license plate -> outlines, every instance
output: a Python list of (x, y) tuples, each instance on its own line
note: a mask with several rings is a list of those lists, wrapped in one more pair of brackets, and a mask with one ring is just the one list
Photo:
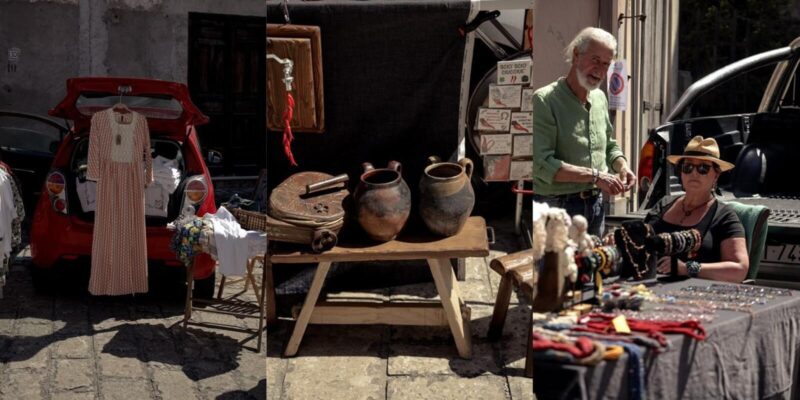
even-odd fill
[(786, 244), (788, 245), (768, 245), (765, 252), (763, 259), (765, 261), (787, 264), (800, 264), (800, 245)]

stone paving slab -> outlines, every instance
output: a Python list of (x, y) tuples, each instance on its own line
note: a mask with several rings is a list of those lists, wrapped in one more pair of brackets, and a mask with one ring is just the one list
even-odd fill
[[(12, 267), (0, 306), (0, 399), (88, 399), (99, 400), (122, 399), (190, 399), (262, 399), (266, 398), (265, 352), (257, 353), (243, 347), (242, 341), (247, 335), (190, 326), (186, 332), (177, 324), (184, 317), (183, 296), (170, 293), (152, 293), (145, 295), (110, 297), (94, 297), (85, 292), (86, 282), (73, 282), (70, 278), (60, 283), (57, 291), (44, 292), (34, 289), (26, 258), (19, 258)], [(253, 325), (231, 316), (207, 317), (208, 313), (194, 313), (198, 317), (240, 327)], [(244, 286), (233, 284), (225, 290), (226, 295), (239, 293)], [(252, 290), (239, 296), (246, 301), (255, 301)], [(182, 291), (182, 284), (178, 280), (171, 290)], [(243, 344), (254, 348), (255, 340)]]
[(510, 399), (506, 379), (501, 376), (482, 376), (468, 379), (444, 375), (436, 375), (432, 376), (398, 377), (389, 382), (386, 392), (386, 400), (414, 400), (418, 399), (465, 400)]

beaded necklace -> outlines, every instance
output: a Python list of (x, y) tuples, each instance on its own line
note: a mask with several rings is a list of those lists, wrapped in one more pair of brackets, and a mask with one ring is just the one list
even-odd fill
[(707, 205), (712, 199), (713, 201), (713, 196), (708, 200), (707, 201), (687, 210), (686, 205), (686, 198), (684, 197), (681, 203), (681, 207), (684, 214), (685, 215), (681, 218), (680, 223), (683, 223), (685, 219), (689, 217), (691, 215), (698, 209), (702, 207)]

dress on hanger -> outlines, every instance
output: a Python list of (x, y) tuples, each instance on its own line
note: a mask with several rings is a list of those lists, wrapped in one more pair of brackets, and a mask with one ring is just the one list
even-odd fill
[(114, 111), (116, 107), (93, 114), (92, 118), (88, 157), (87, 179), (97, 181), (97, 204), (95, 213), (89, 291), (95, 295), (118, 295), (148, 292), (145, 211), (145, 187), (153, 181), (149, 131), (145, 117), (130, 110), (123, 112)]

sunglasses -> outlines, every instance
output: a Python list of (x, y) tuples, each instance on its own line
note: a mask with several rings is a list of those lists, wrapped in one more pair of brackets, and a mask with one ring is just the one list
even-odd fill
[(705, 175), (709, 173), (713, 166), (708, 164), (704, 164), (694, 165), (696, 164), (683, 163), (681, 167), (681, 171), (685, 174), (690, 174), (696, 169), (699, 175)]

